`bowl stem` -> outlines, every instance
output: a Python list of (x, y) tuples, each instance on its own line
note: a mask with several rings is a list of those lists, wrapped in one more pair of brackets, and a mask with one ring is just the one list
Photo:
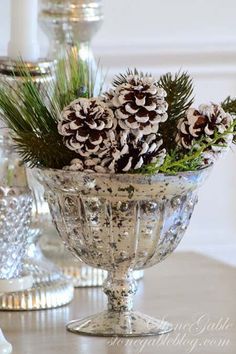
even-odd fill
[(108, 311), (116, 311), (120, 312), (131, 311), (133, 308), (133, 298), (137, 290), (137, 283), (133, 276), (133, 271), (130, 269), (118, 269), (108, 272), (108, 276), (104, 283), (103, 288), (104, 293), (108, 296)]

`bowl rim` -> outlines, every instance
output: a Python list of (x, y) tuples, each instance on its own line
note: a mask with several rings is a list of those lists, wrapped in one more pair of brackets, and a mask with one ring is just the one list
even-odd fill
[(170, 177), (168, 178), (181, 176), (184, 177), (191, 176), (195, 176), (204, 172), (205, 171), (209, 171), (213, 168), (214, 164), (212, 163), (209, 165), (207, 165), (197, 170), (193, 171), (187, 171), (172, 173), (174, 174), (168, 173), (160, 173), (152, 174), (130, 173), (104, 173), (90, 172), (78, 171), (74, 171), (59, 169), (49, 168), (42, 166), (43, 167), (38, 166), (33, 168), (35, 170), (42, 171), (46, 171), (50, 172), (54, 174), (59, 173), (66, 174), (69, 176), (75, 176), (73, 177), (79, 176), (83, 177), (100, 178), (123, 178), (127, 177), (134, 178), (157, 178), (158, 176), (163, 177)]

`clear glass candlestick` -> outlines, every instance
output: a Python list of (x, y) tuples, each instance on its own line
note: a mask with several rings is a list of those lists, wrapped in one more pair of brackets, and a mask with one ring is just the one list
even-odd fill
[(79, 60), (87, 64), (90, 72), (91, 81), (95, 81), (95, 85), (93, 94), (95, 96), (100, 94), (101, 84), (102, 78), (97, 66), (91, 47), (91, 41), (103, 23), (103, 2), (99, 0), (43, 0), (40, 13), (39, 20), (42, 28), (48, 37), (49, 41), (48, 56), (53, 60), (65, 57), (66, 54), (71, 51), (77, 56)]
[[(19, 286), (18, 291), (11, 293), (5, 293), (0, 298), (0, 310), (22, 310), (43, 309), (52, 308), (64, 305), (70, 302), (73, 297), (73, 285), (71, 280), (67, 277), (50, 261), (45, 258), (42, 253), (38, 243), (39, 239), (46, 230), (47, 222), (50, 222), (47, 204), (44, 200), (43, 193), (43, 189), (38, 182), (34, 179), (31, 171), (27, 171), (27, 168), (21, 164), (20, 158), (14, 151), (12, 142), (7, 129), (2, 129), (3, 132), (0, 149), (0, 153), (2, 157), (0, 164), (0, 170), (5, 171), (5, 166), (8, 166), (8, 170), (5, 174), (0, 183), (7, 183), (13, 178), (12, 186), (24, 183), (32, 200), (32, 206), (30, 230), (21, 237), (27, 237), (27, 242), (25, 242), (21, 259), (21, 266), (23, 272), (30, 273), (33, 280), (30, 288), (25, 289)], [(23, 83), (23, 79), (21, 73), (22, 63), (10, 61), (7, 57), (0, 60), (0, 86), (2, 80), (12, 85), (13, 90), (12, 94), (14, 94), (14, 88)], [(54, 80), (53, 74), (54, 62), (45, 60), (37, 63), (26, 63), (34, 81), (41, 90), (45, 84)], [(17, 208), (9, 214), (10, 209), (9, 205), (14, 204), (11, 200), (6, 208), (6, 218), (12, 218), (12, 223), (15, 221), (20, 223), (24, 221), (23, 214), (19, 221), (17, 217), (18, 212), (24, 213), (24, 208), (21, 196), (17, 195), (14, 199)], [(19, 258), (19, 254), (16, 258), (17, 242), (21, 241), (20, 234), (18, 235), (18, 227), (15, 227), (15, 244), (8, 248), (6, 243), (0, 242), (0, 251), (7, 252), (14, 257), (15, 262)], [(6, 225), (10, 225), (10, 220), (6, 220)], [(8, 230), (5, 237), (9, 236)], [(8, 202), (4, 200), (5, 205)]]
[(22, 270), (22, 260), (24, 256), (28, 241), (28, 237), (31, 213), (32, 198), (29, 190), (23, 190), (15, 187), (9, 188), (0, 187), (0, 279), (10, 279), (19, 277)]
[(25, 284), (32, 284), (32, 279), (29, 273), (23, 273), (23, 261), (29, 238), (30, 223), (31, 219), (32, 201), (31, 193), (28, 187), (27, 180), (24, 167), (20, 164), (12, 146), (7, 143), (8, 139), (6, 135), (6, 130), (2, 128), (0, 131), (0, 293), (13, 288), (23, 289)]
[[(49, 39), (49, 52), (48, 57), (53, 59), (58, 58), (58, 55), (65, 53), (65, 50), (79, 43), (81, 47), (90, 47), (90, 42), (101, 26), (103, 19), (103, 5), (101, 0), (42, 0), (42, 4), (39, 19), (42, 28), (48, 37)], [(91, 58), (87, 57), (92, 55), (90, 49), (85, 58), (83, 48), (81, 51), (81, 58), (87, 61)]]
[(156, 319), (133, 310), (133, 297), (137, 289), (137, 284), (133, 276), (133, 270), (147, 268), (160, 262), (173, 252), (182, 238), (189, 223), (195, 205), (197, 201), (197, 191), (209, 174), (210, 168), (194, 172), (179, 173), (174, 176), (160, 174), (149, 176), (130, 174), (116, 175), (73, 172), (46, 169), (38, 170), (38, 177), (45, 189), (52, 216), (61, 237), (68, 248), (75, 256), (91, 266), (106, 270), (109, 274), (102, 287), (108, 298), (108, 309), (102, 313), (74, 321), (66, 325), (70, 332), (101, 336), (146, 336), (167, 333), (173, 329), (171, 324)]

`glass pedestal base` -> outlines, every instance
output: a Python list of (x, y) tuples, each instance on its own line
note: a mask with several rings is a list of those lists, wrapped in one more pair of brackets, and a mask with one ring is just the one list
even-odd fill
[(7, 293), (15, 291), (22, 291), (26, 289), (31, 288), (33, 284), (33, 279), (31, 275), (22, 275), (17, 278), (9, 279), (0, 279), (0, 294), (3, 293)]
[(171, 332), (173, 330), (173, 326), (169, 323), (165, 321), (160, 320), (153, 318), (141, 313), (133, 311), (121, 312), (105, 311), (103, 312), (83, 319), (70, 322), (67, 326), (67, 330), (73, 333), (80, 334), (95, 336), (120, 337), (129, 337), (148, 336), (152, 336), (159, 335)]
[(72, 280), (67, 277), (50, 261), (43, 255), (37, 241), (39, 236), (37, 232), (31, 232), (31, 241), (30, 243), (24, 259), (23, 268), (24, 273), (30, 274), (33, 279), (33, 283), (32, 287), (24, 291), (20, 291), (3, 294), (0, 298), (0, 310), (16, 311), (23, 310), (39, 310), (55, 308), (68, 304), (73, 299), (74, 291)]
[(39, 283), (35, 283), (29, 290), (7, 293), (0, 295), (0, 311), (13, 311), (36, 310), (40, 310), (54, 308), (59, 307), (65, 305), (70, 302), (73, 298), (74, 288), (70, 281), (64, 278), (60, 280), (52, 282)]

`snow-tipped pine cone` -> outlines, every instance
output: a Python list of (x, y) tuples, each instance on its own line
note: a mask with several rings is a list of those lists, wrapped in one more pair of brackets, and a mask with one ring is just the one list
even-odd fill
[(110, 146), (110, 131), (115, 128), (116, 122), (112, 110), (108, 108), (106, 104), (95, 98), (90, 99), (80, 98), (73, 102), (62, 111), (62, 118), (58, 125), (58, 133), (63, 136), (64, 143), (70, 150), (74, 151), (80, 155), (80, 157), (88, 158), (91, 156), (96, 155), (105, 150)]
[(107, 161), (106, 165), (109, 171), (113, 173), (121, 173), (128, 172), (139, 169), (150, 163), (155, 163), (160, 166), (162, 165), (166, 156), (166, 151), (163, 147), (163, 142), (161, 138), (156, 134), (152, 134), (145, 136), (141, 139), (136, 139), (130, 134), (125, 131), (121, 131), (117, 139), (117, 144), (113, 146), (110, 157), (106, 157)]
[[(211, 143), (215, 137), (215, 133), (221, 134), (228, 130), (232, 124), (233, 120), (232, 116), (224, 111), (221, 106), (214, 104), (210, 105), (201, 105), (198, 110), (193, 108), (188, 109), (184, 118), (179, 121), (178, 126), (178, 131), (176, 141), (179, 145), (188, 150), (194, 147), (198, 148), (200, 142), (204, 144)], [(212, 146), (207, 150), (208, 152), (207, 157), (210, 151), (217, 153), (224, 151), (226, 147), (231, 143), (232, 139), (232, 134), (227, 134), (226, 136), (219, 140), (216, 144)]]
[(168, 105), (165, 99), (166, 91), (159, 87), (156, 81), (152, 76), (136, 73), (124, 75), (114, 81), (114, 87), (109, 93), (105, 94), (105, 99), (114, 112), (117, 122), (121, 129), (132, 133), (137, 137), (141, 138), (152, 133), (156, 134), (159, 129), (159, 124), (166, 121), (168, 117), (167, 113)]

